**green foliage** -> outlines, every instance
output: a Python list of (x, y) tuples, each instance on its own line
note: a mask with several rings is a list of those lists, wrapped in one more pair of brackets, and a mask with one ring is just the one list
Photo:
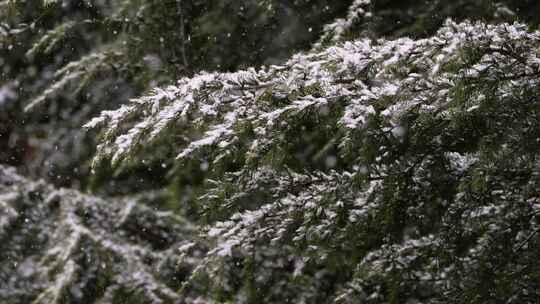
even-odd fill
[[(28, 179), (0, 165), (0, 249), (0, 301), (11, 303), (287, 303), (539, 303), (540, 205), (540, 106), (537, 101), (540, 82), (540, 36), (535, 1), (415, 1), (357, 0), (351, 3), (324, 1), (146, 1), (0, 1), (3, 10), (0, 34), (0, 59), (6, 62), (1, 78), (0, 98), (0, 138), (11, 150), (0, 152), (27, 175), (40, 176), (41, 165), (66, 163), (66, 171), (79, 168), (79, 173), (58, 174), (58, 169), (42, 168), (56, 184), (66, 184), (102, 194), (103, 199)], [(304, 50), (284, 61), (296, 49)], [(500, 22), (518, 20), (527, 24)]]
[[(526, 142), (539, 137), (537, 93), (539, 32), (527, 32), (525, 25), (495, 25), (447, 22), (433, 37), (423, 39), (371, 40), (367, 38), (295, 56), (285, 64), (231, 73), (205, 73), (180, 80), (177, 85), (155, 90), (151, 95), (135, 99), (117, 111), (106, 111), (86, 125), (105, 129), (94, 165), (110, 162), (119, 167), (145, 160), (161, 161), (163, 156), (152, 153), (158, 145), (176, 155), (173, 176), (181, 177), (198, 165), (206, 174), (194, 200), (202, 222), (208, 224), (207, 239), (215, 242), (187, 286), (204, 272), (210, 292), (220, 301), (249, 298), (250, 290), (258, 290), (257, 302), (336, 302), (399, 303), (403, 301), (460, 302), (468, 301), (517, 303), (540, 298), (529, 278), (536, 282), (537, 266), (530, 258), (538, 253), (538, 224), (535, 213), (538, 196), (538, 143)], [(238, 278), (244, 262), (254, 266), (253, 271)], [(166, 137), (183, 138), (167, 146), (161, 144)], [(512, 269), (521, 269), (520, 278)]]
[(14, 169), (1, 166), (0, 171), (0, 206), (3, 211), (0, 217), (0, 249), (3, 253), (0, 263), (0, 302), (5, 303), (75, 303), (79, 302), (124, 303), (128, 301), (134, 303), (176, 303), (182, 298), (175, 291), (196, 263), (197, 255), (192, 255), (189, 260), (178, 261), (177, 248), (190, 243), (189, 238), (196, 238), (196, 227), (184, 219), (169, 212), (158, 211), (146, 205), (145, 201), (159, 201), (159, 196), (148, 194), (144, 197), (102, 200), (98, 198), (84, 195), (74, 190), (56, 189), (42, 182), (34, 182), (17, 175)]
[[(24, 165), (31, 176), (44, 178), (58, 185), (67, 185), (84, 189), (93, 184), (117, 193), (133, 191), (129, 181), (89, 180), (89, 160), (95, 148), (94, 136), (79, 131), (83, 123), (105, 109), (116, 108), (131, 97), (143, 94), (152, 87), (173, 83), (178, 78), (204, 70), (229, 70), (283, 60), (299, 49), (307, 48), (321, 30), (323, 24), (347, 9), (347, 2), (330, 6), (327, 0), (290, 2), (245, 0), (212, 2), (196, 0), (190, 1), (143, 1), (135, 0), (93, 1), (72, 0), (66, 1), (16, 1), (2, 2), (3, 7), (9, 8), (9, 14), (2, 15), (0, 36), (2, 72), (0, 76), (1, 88), (23, 87), (13, 93), (7, 103), (2, 103), (2, 120), (11, 122), (2, 133), (2, 140), (8, 148), (3, 152), (1, 162), (15, 165)], [(143, 183), (156, 184), (164, 177), (158, 174), (159, 165), (154, 176), (138, 175)]]

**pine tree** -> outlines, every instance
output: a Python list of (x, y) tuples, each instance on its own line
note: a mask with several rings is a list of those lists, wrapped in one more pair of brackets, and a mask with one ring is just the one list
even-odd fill
[[(208, 227), (208, 238), (216, 242), (203, 263), (206, 272), (217, 281), (220, 297), (239, 301), (238, 294), (255, 302), (290, 301), (296, 302), (357, 301), (369, 302), (436, 301), (447, 303), (506, 301), (518, 303), (537, 299), (538, 265), (533, 259), (538, 253), (536, 206), (539, 190), (537, 161), (539, 142), (537, 91), (539, 64), (537, 48), (540, 35), (519, 24), (492, 25), (448, 22), (432, 37), (424, 39), (371, 40), (367, 38), (295, 56), (284, 65), (227, 73), (201, 74), (137, 99), (115, 111), (106, 111), (86, 125), (105, 129), (94, 163), (97, 170), (104, 161), (116, 166), (174, 158), (171, 174), (184, 174), (186, 170), (206, 171), (194, 205)], [(239, 283), (229, 274), (249, 270), (248, 282)]]
[[(283, 62), (265, 59), (227, 64), (217, 57), (214, 68), (223, 63), (222, 71), (198, 72), (204, 65), (196, 64), (176, 82), (156, 79), (157, 89), (136, 91), (143, 94), (101, 112), (84, 125), (84, 132), (97, 146), (91, 166), (94, 178), (106, 180), (112, 172), (124, 178), (125, 194), (100, 198), (74, 190), (58, 189), (42, 181), (34, 182), (0, 166), (0, 247), (5, 253), (0, 259), (0, 300), (9, 303), (126, 303), (535, 303), (540, 301), (540, 222), (538, 218), (540, 207), (540, 107), (537, 93), (540, 80), (540, 35), (537, 16), (524, 9), (537, 7), (536, 2), (434, 1), (425, 6), (413, 1), (353, 1), (345, 15), (327, 24), (317, 42)], [(127, 50), (144, 54), (144, 42), (158, 38), (127, 31), (124, 36), (142, 44)], [(207, 3), (194, 1), (189, 16), (217, 19), (216, 11), (200, 10)], [(61, 75), (77, 78), (77, 61), (65, 64)], [(137, 180), (143, 174), (158, 176), (160, 185), (141, 183)], [(271, 11), (279, 1), (256, 1), (250, 3)], [(134, 63), (136, 55), (111, 59), (111, 64)], [(201, 44), (207, 52), (218, 54), (222, 45)], [(89, 64), (100, 64), (94, 51), (82, 59)], [(306, 10), (310, 1), (297, 1), (291, 6)], [(40, 52), (40, 43), (50, 44), (46, 35), (31, 49)], [(112, 192), (101, 183), (97, 193)], [(8, 85), (2, 95), (12, 99)], [(171, 12), (157, 10), (155, 16)], [(59, 4), (50, 0), (45, 7)], [(110, 49), (121, 54), (122, 47)]]

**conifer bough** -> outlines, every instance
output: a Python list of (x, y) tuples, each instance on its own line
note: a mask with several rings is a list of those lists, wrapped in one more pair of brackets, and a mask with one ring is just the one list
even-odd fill
[(404, 38), (393, 40), (362, 39), (296, 55), (285, 64), (231, 73), (202, 73), (134, 100), (115, 111), (106, 111), (85, 126), (104, 130), (94, 163), (96, 171), (109, 162), (121, 169), (141, 161), (174, 161), (173, 176), (198, 167), (206, 176), (197, 203), (211, 247), (180, 291), (207, 284), (208, 295), (216, 301), (254, 302), (425, 303), (533, 303), (540, 300), (539, 228), (540, 188), (540, 131), (538, 93), (540, 78), (540, 32), (529, 32), (523, 24), (456, 23), (449, 21), (431, 38), (415, 40)]

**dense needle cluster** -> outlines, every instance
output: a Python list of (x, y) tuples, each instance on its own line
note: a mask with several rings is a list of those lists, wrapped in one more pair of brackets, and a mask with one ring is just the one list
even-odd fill
[[(105, 129), (94, 165), (109, 159), (114, 167), (129, 161), (153, 161), (152, 156), (173, 155), (177, 172), (196, 164), (208, 174), (197, 204), (208, 221), (208, 237), (216, 240), (215, 248), (208, 252), (206, 262), (213, 276), (222, 273), (220, 281), (225, 292), (235, 292), (227, 271), (218, 271), (215, 260), (248, 259), (253, 286), (278, 279), (257, 278), (270, 275), (264, 264), (292, 263), (290, 281), (300, 277), (321, 287), (297, 293), (306, 302), (324, 296), (345, 301), (355, 299), (374, 302), (395, 301), (404, 295), (419, 302), (435, 298), (442, 302), (461, 301), (470, 297), (469, 293), (485, 292), (488, 298), (501, 299), (512, 293), (515, 304), (538, 296), (533, 287), (539, 276), (533, 252), (538, 252), (537, 222), (538, 194), (538, 105), (536, 101), (540, 67), (538, 49), (540, 34), (527, 32), (523, 24), (492, 25), (448, 22), (435, 36), (425, 39), (359, 40), (295, 56), (284, 65), (229, 73), (206, 73), (180, 80), (177, 85), (157, 90), (151, 95), (135, 99), (118, 110), (104, 112), (85, 127)], [(275, 277), (282, 277), (287, 266), (275, 267)], [(160, 145), (163, 154), (156, 153), (156, 146)]]
[[(521, 23), (496, 23), (448, 20), (437, 30), (412, 22), (398, 29), (385, 27), (379, 19), (398, 16), (380, 1), (355, 0), (344, 17), (326, 25), (320, 39), (308, 50), (298, 53), (283, 63), (270, 61), (234, 72), (196, 72), (90, 118), (82, 128), (98, 143), (91, 167), (95, 179), (124, 177), (129, 195), (101, 198), (28, 180), (16, 174), (13, 169), (0, 166), (0, 248), (9, 253), (0, 262), (0, 298), (10, 303), (124, 303), (476, 303), (537, 303), (540, 299), (540, 158), (540, 108), (538, 90), (540, 83), (540, 33)], [(489, 3), (484, 11), (496, 20), (518, 18), (512, 3)], [(450, 11), (478, 8), (465, 0), (449, 5), (434, 0), (423, 12), (412, 4), (410, 12), (426, 13), (444, 6)], [(141, 171), (159, 176), (163, 185), (153, 185), (134, 196)], [(48, 94), (64, 86), (56, 82), (26, 108), (31, 112), (51, 98)], [(93, 66), (108, 65), (108, 57), (93, 53), (81, 58)], [(59, 79), (78, 76), (75, 61), (56, 72)], [(28, 51), (30, 55), (57, 43), (49, 34)], [(260, 1), (258, 5), (272, 11), (274, 1)], [(11, 99), (10, 94), (1, 93), (0, 98)], [(8, 84), (0, 92), (12, 92)], [(156, 63), (156, 56), (144, 60)], [(399, 37), (401, 31), (412, 37)]]

